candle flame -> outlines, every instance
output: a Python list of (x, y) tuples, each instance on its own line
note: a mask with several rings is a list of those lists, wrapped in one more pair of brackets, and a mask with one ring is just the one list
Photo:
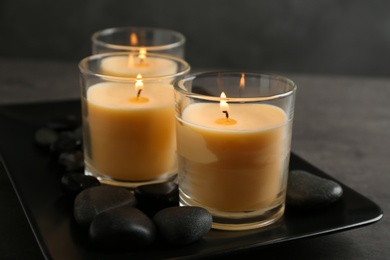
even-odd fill
[[(136, 33), (132, 32), (130, 35), (130, 45), (135, 46), (139, 45), (139, 41)], [(143, 63), (143, 62), (146, 57), (147, 50), (144, 48), (140, 48), (139, 51), (139, 57), (138, 55), (140, 62), (138, 63)], [(129, 63), (130, 65), (130, 60)]]
[(135, 85), (135, 90), (137, 93), (137, 97), (139, 97), (141, 92), (143, 89), (142, 75), (140, 73), (139, 75), (138, 73), (137, 78)]
[(220, 98), (220, 106), (221, 112), (225, 114), (225, 117), (223, 118), (219, 118), (215, 120), (215, 123), (219, 125), (223, 125), (227, 126), (231, 125), (235, 125), (237, 122), (235, 119), (229, 118), (229, 107), (227, 102), (227, 98), (224, 92), (222, 92)]
[(225, 113), (227, 118), (229, 117), (228, 114), (229, 111), (229, 107), (227, 103), (227, 98), (225, 93), (223, 92), (222, 91), (220, 98), (221, 96), (220, 104), (220, 108), (223, 113)]
[(138, 59), (138, 61), (135, 61), (134, 54), (133, 53), (129, 54), (128, 65), (129, 69), (135, 66), (141, 67), (140, 66), (144, 67), (150, 65), (146, 62), (145, 61), (146, 57), (146, 53), (147, 53), (146, 49), (142, 48), (141, 48), (139, 52)]
[(147, 51), (145, 48), (141, 48), (139, 51), (139, 58), (141, 63), (143, 62), (146, 57)]
[(244, 88), (245, 86), (245, 75), (246, 74), (242, 73), (240, 81), (240, 88)]
[(132, 32), (130, 35), (130, 45), (136, 45), (134, 46), (138, 45), (138, 38), (136, 34), (137, 33)]
[(137, 95), (135, 96), (130, 97), (128, 100), (133, 103), (141, 104), (144, 103), (146, 103), (150, 100), (146, 97), (141, 97), (140, 95), (143, 90), (144, 85), (142, 81), (142, 75), (140, 74), (138, 74), (136, 78), (137, 78), (135, 84), (135, 90), (137, 93)]

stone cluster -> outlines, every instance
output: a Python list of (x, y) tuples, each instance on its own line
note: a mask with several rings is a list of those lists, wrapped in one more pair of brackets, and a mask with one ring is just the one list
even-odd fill
[(77, 224), (88, 232), (91, 244), (101, 249), (113, 249), (130, 250), (149, 246), (157, 240), (172, 245), (185, 245), (199, 240), (211, 229), (212, 217), (208, 211), (199, 207), (180, 207), (178, 201), (178, 187), (176, 183), (170, 182), (140, 186), (133, 191), (120, 187), (101, 184), (98, 179), (92, 176), (84, 175), (83, 143), (80, 118), (68, 116), (64, 118), (57, 118), (49, 121), (35, 132), (35, 141), (38, 146), (50, 151), (62, 169), (61, 188), (63, 193), (73, 201), (73, 215)]
[[(132, 191), (122, 187), (102, 185), (96, 177), (84, 175), (84, 161), (83, 154), (81, 121), (72, 115), (65, 118), (51, 120), (44, 126), (38, 129), (35, 134), (35, 142), (41, 147), (48, 149), (55, 157), (58, 163), (64, 170), (61, 182), (62, 192), (73, 201), (73, 214), (76, 221), (79, 225), (87, 230), (91, 243), (98, 248), (107, 249), (121, 249), (128, 250), (148, 246), (159, 240), (172, 245), (184, 245), (192, 243), (202, 238), (211, 229), (212, 221), (212, 216), (206, 209), (198, 207), (179, 207), (178, 184), (170, 182), (140, 186)], [(335, 181), (323, 178), (302, 170), (293, 170), (289, 171), (286, 199), (286, 204), (290, 209), (302, 211), (323, 209), (339, 200), (343, 194), (342, 186)]]
[[(136, 195), (128, 189), (122, 187), (105, 185), (101, 185), (89, 187), (79, 192), (74, 201), (73, 208), (74, 218), (79, 225), (87, 230), (91, 244), (97, 248), (110, 250), (114, 249), (127, 250), (131, 250), (139, 248), (144, 248), (153, 244), (156, 240), (171, 245), (186, 245), (197, 241), (207, 234), (211, 228), (212, 222), (212, 215), (206, 210), (199, 207), (183, 207), (172, 204), (167, 195), (158, 193), (158, 191), (164, 190), (166, 186), (175, 186), (172, 184), (162, 183), (160, 184), (151, 184), (142, 191), (142, 188), (137, 189)], [(151, 211), (144, 212), (137, 206), (142, 204), (142, 208), (155, 209)], [(66, 190), (66, 184), (63, 182), (63, 190)], [(162, 205), (167, 206), (162, 209)]]

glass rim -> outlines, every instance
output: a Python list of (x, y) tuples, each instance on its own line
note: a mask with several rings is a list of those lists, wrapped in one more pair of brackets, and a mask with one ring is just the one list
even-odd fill
[[(274, 100), (290, 96), (294, 94), (297, 90), (297, 86), (294, 81), (284, 76), (275, 73), (263, 72), (244, 71), (234, 70), (220, 70), (222, 71), (214, 70), (216, 71), (199, 72), (190, 74), (183, 77), (175, 81), (173, 85), (174, 89), (182, 94), (195, 99), (219, 102), (222, 100), (224, 100), (235, 103), (246, 102), (267, 101)], [(266, 76), (272, 78), (277, 78), (281, 79), (287, 83), (291, 86), (288, 91), (284, 91), (280, 93), (265, 96), (245, 97), (228, 97), (224, 98), (191, 92), (192, 91), (188, 91), (184, 85), (185, 82), (193, 80), (197, 77), (205, 75), (217, 75), (220, 74), (233, 74), (260, 76)]]
[[(92, 70), (87, 67), (88, 63), (93, 60), (102, 60), (106, 57), (123, 56), (127, 56), (131, 54), (139, 54), (139, 52), (114, 52), (110, 53), (106, 53), (94, 54), (86, 57), (81, 60), (78, 65), (79, 70), (82, 74), (89, 75), (102, 78), (103, 79), (111, 81), (128, 82), (132, 82), (138, 80), (140, 80), (135, 77), (123, 76), (115, 76), (97, 72)], [(190, 71), (191, 67), (188, 62), (180, 58), (170, 55), (164, 54), (150, 53), (145, 56), (150, 57), (154, 57), (174, 61), (184, 67), (176, 73), (163, 75), (142, 77), (142, 81), (154, 81), (157, 79), (164, 79), (173, 78), (184, 75)]]
[[(100, 30), (92, 34), (91, 39), (94, 44), (115, 50), (120, 50), (135, 51), (141, 48), (146, 48), (151, 51), (156, 51), (167, 50), (175, 48), (185, 44), (186, 40), (185, 36), (181, 33), (173, 30), (154, 27), (143, 27), (130, 26), (126, 27), (113, 27)], [(137, 30), (154, 31), (167, 32), (177, 37), (178, 41), (172, 43), (161, 45), (141, 46), (137, 46), (121, 45), (112, 43), (108, 43), (99, 39), (100, 36), (105, 36), (112, 33), (123, 32), (127, 31), (129, 32), (132, 30)]]

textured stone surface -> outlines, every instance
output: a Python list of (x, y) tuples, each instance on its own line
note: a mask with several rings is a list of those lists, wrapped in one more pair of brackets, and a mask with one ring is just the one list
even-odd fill
[(298, 170), (289, 171), (288, 186), (287, 190), (286, 201), (287, 205), (294, 208), (305, 209), (309, 210), (312, 209), (317, 209), (325, 207), (333, 203), (342, 197), (343, 191), (342, 187), (338, 183), (334, 181), (319, 177), (310, 173), (306, 171)]
[(178, 185), (173, 182), (166, 182), (162, 183), (154, 184), (140, 186), (136, 188), (134, 193), (137, 199), (138, 203), (138, 207), (144, 212), (150, 216), (152, 216), (157, 212), (165, 208), (179, 205)]
[(88, 176), (81, 173), (67, 173), (62, 176), (61, 181), (61, 188), (64, 194), (74, 199), (80, 192), (88, 188), (94, 187), (95, 186), (99, 186), (100, 184), (99, 180), (96, 177), (92, 176)]
[(198, 207), (182, 207), (178, 206), (164, 209), (158, 212), (153, 219), (157, 227), (160, 236), (162, 237), (163, 241), (173, 245), (184, 245), (192, 243), (200, 239), (211, 229), (212, 221), (212, 216), (206, 209)]
[(107, 210), (95, 217), (90, 226), (89, 231), (89, 236), (92, 244), (99, 249), (109, 249), (130, 250), (137, 249), (151, 245), (154, 241), (156, 236), (156, 229), (152, 220), (139, 210), (136, 208), (128, 206), (123, 206)]
[(102, 185), (87, 189), (79, 193), (76, 197), (74, 203), (74, 215), (76, 222), (80, 225), (84, 227), (88, 227), (95, 217), (100, 213), (106, 210), (117, 207), (122, 206), (136, 206), (136, 199), (134, 195), (127, 189), (115, 186)]

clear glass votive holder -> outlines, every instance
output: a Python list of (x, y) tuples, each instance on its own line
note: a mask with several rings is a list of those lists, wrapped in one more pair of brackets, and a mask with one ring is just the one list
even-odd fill
[(85, 170), (85, 174), (97, 177), (102, 183), (134, 188), (140, 185), (163, 182), (174, 179), (177, 173), (176, 145), (175, 132), (175, 114), (173, 81), (189, 73), (190, 67), (186, 61), (169, 55), (149, 54), (140, 61), (134, 53), (122, 52), (98, 54), (84, 58), (79, 64), (81, 83), (81, 93)]
[(213, 228), (225, 230), (246, 230), (263, 227), (275, 222), (283, 216), (285, 208), (285, 200), (290, 153), (296, 86), (292, 81), (282, 76), (262, 73), (218, 71), (193, 74), (175, 81), (176, 123), (178, 162), (178, 175), (180, 206), (200, 206), (210, 211), (213, 216)]
[(110, 52), (120, 52), (127, 51), (136, 52), (157, 53), (170, 55), (184, 59), (184, 55), (186, 38), (182, 33), (167, 29), (148, 27), (116, 27), (104, 29), (96, 32), (92, 35), (92, 50), (93, 54), (96, 54)]

